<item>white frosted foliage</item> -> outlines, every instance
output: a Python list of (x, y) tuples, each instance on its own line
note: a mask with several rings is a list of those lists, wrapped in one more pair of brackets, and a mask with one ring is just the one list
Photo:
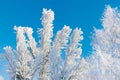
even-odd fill
[[(93, 51), (90, 52), (91, 54), (85, 57), (83, 55), (87, 53), (83, 53), (81, 41), (83, 40), (83, 32), (81, 28), (76, 28), (72, 30), (70, 26), (64, 25), (62, 29), (56, 32), (56, 34), (53, 33), (53, 29), (54, 27), (53, 23), (54, 19), (54, 12), (50, 9), (43, 9), (41, 20), (41, 23), (43, 27), (38, 28), (38, 31), (36, 31), (38, 34), (38, 38), (34, 38), (33, 34), (34, 32), (33, 28), (31, 27), (18, 26), (14, 26), (14, 28), (16, 36), (16, 49), (11, 48), (13, 47), (8, 46), (4, 47), (5, 54), (1, 55), (8, 61), (8, 68), (7, 70), (10, 76), (10, 80), (33, 80), (36, 78), (39, 80), (120, 80), (120, 13), (118, 9), (119, 8), (111, 8), (111, 6), (106, 6), (106, 7), (101, 20), (102, 22), (102, 26), (104, 26), (100, 29), (94, 29), (94, 33), (92, 37), (92, 41), (91, 46), (93, 50)], [(84, 42), (85, 46), (87, 46), (88, 45)]]
[[(99, 67), (98, 68), (96, 67), (95, 69), (100, 71), (98, 75), (97, 73), (96, 79), (97, 78), (100, 80), (100, 79), (109, 80), (119, 80), (120, 78), (119, 76), (120, 72), (120, 64), (118, 63), (120, 60), (120, 11), (119, 13), (118, 8), (111, 8), (111, 6), (106, 6), (106, 8), (102, 18), (102, 21), (103, 29), (95, 29), (94, 38), (93, 36), (93, 41), (92, 46), (93, 44), (93, 49), (95, 50), (94, 55), (96, 52), (96, 56), (95, 54), (94, 57), (98, 56)], [(96, 66), (95, 64), (94, 66)]]

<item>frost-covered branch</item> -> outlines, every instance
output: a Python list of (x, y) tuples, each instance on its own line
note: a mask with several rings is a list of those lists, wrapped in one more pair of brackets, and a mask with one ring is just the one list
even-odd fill
[(41, 35), (41, 39), (40, 43), (42, 48), (45, 52), (49, 52), (52, 40), (51, 39), (53, 36), (53, 23), (54, 17), (54, 13), (51, 9), (47, 10), (48, 9), (43, 9), (42, 15), (43, 13), (42, 19), (41, 17), (43, 27)]
[(66, 47), (69, 40), (68, 41), (71, 30), (70, 27), (65, 25), (62, 30), (58, 31), (55, 37), (52, 48), (50, 52), (50, 58), (49, 56), (50, 62), (50, 76), (52, 80), (57, 80), (55, 79), (60, 80), (61, 76), (61, 62), (62, 64), (61, 59), (62, 61), (61, 56), (62, 49), (64, 49)]
[(40, 29), (40, 31), (37, 31), (41, 33), (40, 35), (41, 39), (40, 44), (41, 48), (44, 53), (44, 57), (46, 61), (45, 60), (46, 63), (42, 66), (42, 70), (40, 72), (40, 78), (44, 80), (48, 80), (49, 78), (48, 73), (49, 75), (49, 67), (48, 69), (49, 61), (48, 56), (50, 52), (51, 45), (52, 39), (51, 39), (53, 36), (53, 27), (54, 13), (51, 9), (47, 10), (48, 9), (43, 9), (42, 15), (43, 14), (41, 19), (42, 21), (43, 29)]
[(63, 75), (67, 78), (64, 79), (70, 80), (68, 79), (73, 77), (70, 76), (73, 76), (75, 73), (76, 68), (80, 67), (78, 66), (80, 62), (80, 56), (82, 52), (81, 46), (82, 46), (80, 43), (82, 39), (83, 41), (83, 35), (82, 37), (83, 31), (82, 33), (81, 29), (76, 28), (75, 31), (74, 29), (70, 39), (70, 43), (67, 48), (66, 51), (66, 58), (63, 68), (66, 68), (63, 70), (65, 74)]

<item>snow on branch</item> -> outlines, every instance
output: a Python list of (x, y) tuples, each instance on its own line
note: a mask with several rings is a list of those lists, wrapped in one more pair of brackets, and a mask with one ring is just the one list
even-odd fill
[[(33, 29), (30, 27), (14, 26), (14, 30), (16, 31), (16, 41), (17, 45), (16, 46), (16, 50), (14, 50), (10, 47), (8, 46), (4, 48), (4, 49), (6, 53), (6, 58), (9, 63), (10, 67), (10, 71), (12, 72), (11, 80), (13, 79), (22, 80), (27, 80), (25, 79), (33, 80), (34, 77), (36, 73), (39, 73), (39, 77), (37, 77), (41, 80), (61, 80), (63, 79), (68, 80), (73, 76), (74, 70), (78, 70), (76, 69), (81, 60), (80, 56), (82, 52), (82, 48), (81, 50), (82, 44), (80, 43), (83, 39), (82, 33), (83, 34), (82, 30), (77, 28), (72, 32), (71, 34), (72, 30), (69, 26), (64, 25), (63, 29), (58, 31), (54, 39), (54, 41), (52, 40), (53, 36), (53, 27), (54, 13), (51, 9), (47, 10), (48, 9), (43, 9), (41, 20), (42, 20), (42, 24), (43, 28), (40, 29), (39, 27), (38, 32), (40, 38), (39, 42), (36, 42), (34, 37), (33, 36)], [(65, 59), (62, 58), (61, 54), (65, 54)], [(40, 42), (40, 46), (39, 44)]]
[(43, 9), (42, 15), (43, 13), (42, 19), (41, 17), (43, 27), (41, 35), (41, 39), (40, 43), (44, 51), (45, 50), (47, 53), (50, 49), (50, 48), (52, 40), (51, 39), (53, 35), (53, 23), (54, 17), (54, 13), (51, 9), (47, 10), (48, 9)]

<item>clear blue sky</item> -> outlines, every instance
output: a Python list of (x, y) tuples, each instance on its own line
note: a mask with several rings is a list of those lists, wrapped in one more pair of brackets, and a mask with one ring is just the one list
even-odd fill
[[(3, 52), (2, 48), (7, 45), (11, 45), (14, 49), (16, 44), (15, 36), (13, 28), (14, 25), (21, 26), (29, 26), (34, 28), (35, 33), (36, 35), (36, 29), (40, 27), (42, 27), (41, 24), (40, 19), (42, 11), (43, 8), (52, 9), (55, 13), (54, 29), (54, 33), (62, 28), (64, 24), (67, 25), (71, 26), (71, 28), (80, 27), (81, 27), (84, 33), (83, 48), (83, 56), (85, 56), (91, 53), (91, 48), (90, 43), (91, 39), (91, 34), (93, 31), (93, 26), (96, 26), (97, 28), (101, 28), (101, 24), (100, 19), (104, 10), (105, 6), (106, 5), (108, 4), (112, 6), (113, 7), (120, 7), (120, 0), (0, 0), (0, 51)], [(5, 79), (6, 80), (8, 80), (7, 75), (5, 71), (6, 67), (6, 61), (2, 60), (1, 61), (3, 62), (0, 62), (0, 75), (3, 75)]]

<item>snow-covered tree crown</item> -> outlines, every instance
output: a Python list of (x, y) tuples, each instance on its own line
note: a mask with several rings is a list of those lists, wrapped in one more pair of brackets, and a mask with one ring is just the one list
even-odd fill
[[(33, 32), (33, 29), (30, 27), (14, 26), (14, 30), (16, 31), (16, 42), (17, 40), (16, 50), (14, 50), (9, 46), (5, 47), (4, 49), (6, 52), (5, 58), (8, 60), (9, 64), (9, 70), (11, 77), (11, 79), (15, 79), (20, 80), (28, 79), (32, 80), (36, 72), (39, 72), (39, 79), (42, 80), (49, 80), (53, 78), (54, 76), (54, 78), (59, 80), (63, 78), (66, 79), (72, 78), (73, 74), (72, 74), (75, 70), (79, 64), (81, 58), (80, 56), (82, 52), (81, 46), (83, 46), (80, 43), (83, 38), (81, 29), (77, 28), (72, 32), (72, 29), (68, 26), (64, 25), (63, 29), (58, 31), (54, 39), (55, 40), (52, 40), (53, 34), (53, 27), (54, 13), (51, 9), (47, 10), (48, 9), (43, 9), (41, 20), (43, 28), (39, 28), (37, 32), (38, 32), (39, 38), (40, 36), (39, 42), (36, 42), (34, 37), (32, 36)], [(61, 58), (65, 56), (66, 57), (65, 59)], [(61, 54), (66, 54), (63, 56), (61, 56)], [(55, 68), (54, 65), (57, 65)], [(77, 66), (76, 67), (76, 68), (73, 67)], [(78, 59), (77, 61), (75, 60)]]
[(93, 48), (95, 51), (95, 56), (93, 57), (98, 57), (98, 60), (96, 60), (100, 63), (97, 65), (101, 68), (99, 70), (102, 72), (99, 72), (100, 77), (99, 78), (101, 77), (101, 79), (108, 80), (119, 80), (120, 78), (119, 76), (120, 72), (120, 62), (119, 64), (120, 60), (120, 11), (119, 13), (118, 8), (111, 8), (111, 6), (106, 6), (106, 8), (102, 18), (102, 22), (103, 28), (101, 29), (95, 29), (95, 32), (93, 38)]
[(111, 8), (110, 6), (106, 6), (105, 10), (101, 19), (103, 28), (101, 29), (95, 29), (93, 35), (92, 39), (92, 43), (93, 51), (91, 55), (86, 58), (81, 57), (82, 52), (82, 48), (81, 40), (83, 40), (82, 32), (81, 28), (76, 28), (73, 30), (69, 27), (71, 26), (64, 25), (62, 29), (57, 32), (54, 38), (53, 37), (53, 29), (54, 13), (51, 9), (47, 10), (48, 9), (43, 9), (41, 20), (41, 21), (43, 28), (39, 28), (37, 32), (38, 32), (39, 39), (37, 43), (32, 35), (33, 34), (33, 30), (31, 27), (27, 27), (15, 26), (14, 29), (16, 32), (16, 42), (17, 40), (16, 50), (12, 49), (12, 47), (8, 46), (4, 48), (5, 52), (6, 52), (5, 57), (9, 64), (8, 72), (10, 73), (11, 80), (34, 80), (34, 77), (38, 76), (37, 77), (38, 80), (120, 80), (120, 13), (117, 8)]

